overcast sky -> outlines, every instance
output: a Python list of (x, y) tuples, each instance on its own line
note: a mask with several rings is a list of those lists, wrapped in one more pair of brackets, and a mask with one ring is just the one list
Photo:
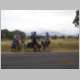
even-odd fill
[(75, 27), (73, 23), (72, 23), (75, 16), (75, 10), (2, 10), (1, 13), (1, 29), (7, 29), (12, 31), (13, 30), (17, 30), (15, 29), (23, 31), (27, 33), (28, 32), (35, 31), (39, 32), (48, 31), (54, 31), (63, 32), (69, 34), (74, 34), (79, 33), (79, 32), (78, 28)]

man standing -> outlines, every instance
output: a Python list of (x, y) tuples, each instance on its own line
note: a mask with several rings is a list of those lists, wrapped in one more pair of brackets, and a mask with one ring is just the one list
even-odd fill
[(37, 35), (36, 37), (36, 32), (32, 32), (32, 37), (31, 35), (32, 43), (34, 51), (36, 51), (37, 45), (37, 38), (36, 40)]
[(43, 41), (42, 40), (43, 49), (45, 50), (49, 47), (50, 41), (49, 37), (50, 39), (49, 34), (47, 31), (46, 34)]
[(15, 34), (13, 39), (12, 46), (13, 49), (17, 49), (17, 47), (19, 51), (21, 48), (21, 44), (20, 46), (21, 42), (21, 38), (19, 34)]
[(36, 32), (32, 32), (32, 37), (31, 35), (33, 44), (36, 44), (37, 42), (36, 36)]

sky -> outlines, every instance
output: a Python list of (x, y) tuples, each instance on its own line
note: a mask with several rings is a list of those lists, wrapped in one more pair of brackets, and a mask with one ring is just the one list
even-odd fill
[(1, 29), (7, 29), (11, 31), (15, 30), (19, 30), (23, 31), (27, 33), (28, 32), (36, 31), (38, 32), (51, 31), (62, 32), (68, 34), (75, 34), (79, 33), (79, 29), (75, 27), (73, 23), (72, 23), (74, 19), (76, 14), (75, 15), (75, 10), (2, 10), (1, 13)]

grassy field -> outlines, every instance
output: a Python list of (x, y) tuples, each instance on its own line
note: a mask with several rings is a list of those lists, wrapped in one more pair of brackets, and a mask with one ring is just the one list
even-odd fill
[(59, 50), (63, 51), (65, 50), (66, 51), (73, 50), (71, 51), (78, 50), (79, 50), (79, 40), (77, 39), (56, 39), (58, 40), (54, 40), (50, 41), (52, 42), (50, 46), (50, 49), (54, 51), (55, 50), (59, 51), (57, 50), (61, 51)]
[[(51, 39), (51, 43), (48, 49), (48, 51), (51, 51), (49, 52), (54, 51), (52, 52), (57, 51), (70, 51), (79, 50), (79, 40), (77, 39)], [(10, 52), (11, 51), (11, 47), (10, 49), (12, 41), (8, 40), (4, 40), (6, 41), (1, 41), (1, 51), (4, 52)], [(34, 49), (26, 48), (24, 50), (23, 46), (21, 50), (23, 52), (32, 52), (33, 50)], [(31, 40), (26, 40), (25, 43), (26, 44)]]

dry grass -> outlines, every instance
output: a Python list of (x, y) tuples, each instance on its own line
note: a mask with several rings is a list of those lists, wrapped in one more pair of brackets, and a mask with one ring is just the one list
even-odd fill
[(79, 40), (75, 39), (57, 39), (55, 40), (51, 40), (51, 42), (50, 49), (53, 50), (78, 50), (79, 48)]
[[(54, 39), (56, 40), (51, 40), (51, 43), (48, 49), (50, 51), (69, 51), (72, 50), (70, 51), (79, 50), (79, 40), (77, 39)], [(1, 50), (2, 52), (6, 52), (7, 50), (7, 52), (11, 51), (11, 47), (10, 49), (11, 45), (11, 41), (7, 40), (6, 41), (2, 41), (1, 44)], [(28, 52), (32, 52), (33, 50), (29, 48), (25, 48), (27, 49), (23, 49), (20, 51)], [(26, 45), (29, 41), (30, 43), (30, 40), (26, 40), (25, 43)]]

